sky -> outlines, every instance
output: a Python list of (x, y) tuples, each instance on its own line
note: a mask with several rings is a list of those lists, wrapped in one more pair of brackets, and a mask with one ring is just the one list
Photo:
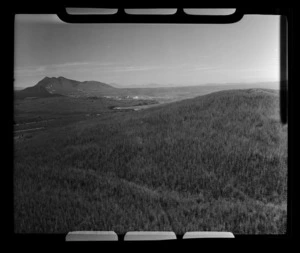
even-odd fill
[(279, 81), (279, 16), (246, 15), (241, 21), (231, 24), (69, 24), (62, 21), (54, 14), (17, 14), (15, 18), (14, 87), (25, 87), (32, 86), (45, 77), (57, 77), (61, 76), (80, 81), (94, 80), (123, 87), (141, 86), (151, 84), (157, 84), (163, 86), (174, 86), (237, 83), (268, 82)]

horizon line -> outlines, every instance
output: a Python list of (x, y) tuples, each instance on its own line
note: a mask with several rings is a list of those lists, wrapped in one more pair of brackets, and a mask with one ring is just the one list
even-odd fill
[[(171, 84), (173, 83), (165, 84), (154, 83), (142, 84), (138, 84), (124, 85), (112, 82), (107, 83), (102, 81), (95, 80), (91, 80), (79, 81), (75, 79), (65, 78), (67, 77), (60, 76), (54, 77), (56, 76), (48, 77), (50, 76), (45, 76), (45, 77), (41, 79), (35, 84), (31, 86), (13, 86), (14, 89), (25, 89), (27, 88), (36, 86), (39, 82), (46, 78), (57, 78), (55, 79), (62, 78), (79, 82), (97, 82), (109, 85), (116, 88), (161, 88), (184, 87), (203, 86), (207, 86), (228, 85), (241, 85), (246, 84), (244, 85), (255, 84), (276, 83), (280, 84), (281, 80), (257, 81), (255, 82), (247, 81), (237, 82), (239, 81), (231, 82), (226, 82), (222, 83), (218, 82), (211, 82), (199, 84)], [(15, 83), (15, 79), (14, 77), (14, 81)]]

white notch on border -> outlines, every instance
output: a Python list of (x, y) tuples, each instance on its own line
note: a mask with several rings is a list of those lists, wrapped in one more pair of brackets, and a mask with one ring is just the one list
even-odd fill
[(170, 231), (130, 231), (125, 234), (124, 241), (151, 241), (170, 240), (176, 240), (177, 238), (174, 232)]
[(118, 9), (114, 8), (78, 8), (68, 7), (67, 6), (66, 11), (69, 15), (112, 15), (117, 13), (118, 11)]
[(204, 238), (235, 238), (233, 234), (234, 233), (228, 232), (223, 232), (205, 231), (195, 231), (191, 232), (186, 232), (183, 237), (183, 239), (187, 239)]
[(69, 232), (66, 236), (65, 240), (68, 241), (118, 241), (118, 237), (116, 233), (113, 231), (72, 231), (74, 232)]
[(134, 9), (127, 8), (124, 10), (126, 14), (135, 15), (172, 15), (176, 13), (177, 11), (177, 9), (175, 8), (170, 8), (162, 9), (158, 8), (154, 9)]
[(183, 10), (186, 14), (191, 15), (200, 15), (217, 16), (223, 16), (230, 15), (236, 12), (236, 9), (234, 8), (197, 8), (184, 8)]

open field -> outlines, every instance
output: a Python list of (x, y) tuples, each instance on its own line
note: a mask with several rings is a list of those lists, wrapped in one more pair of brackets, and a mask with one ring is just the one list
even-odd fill
[[(196, 230), (209, 231), (213, 230), (230, 231), (236, 234), (281, 234), (286, 232), (287, 200), (287, 126), (282, 126), (279, 117), (279, 99), (278, 92), (265, 89), (249, 89), (221, 91), (194, 98), (152, 107), (142, 110), (115, 110), (114, 107), (128, 107), (155, 103), (151, 101), (127, 100), (117, 100), (102, 98), (79, 98), (57, 97), (15, 101), (14, 208), (15, 214), (15, 232), (28, 233), (65, 233), (72, 230), (113, 230), (118, 233), (123, 233), (129, 230), (172, 230), (178, 234)], [(40, 129), (30, 131), (16, 132), (35, 128)]]

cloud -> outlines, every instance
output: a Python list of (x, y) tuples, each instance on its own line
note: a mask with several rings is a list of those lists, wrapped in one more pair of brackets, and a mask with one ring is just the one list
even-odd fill
[(83, 66), (89, 64), (89, 62), (66, 62), (68, 63), (56, 64), (48, 65), (48, 67), (56, 68), (67, 67), (79, 66)]
[(31, 67), (16, 68), (14, 72), (15, 76), (19, 76), (26, 77), (35, 76), (45, 71), (45, 67), (43, 66), (38, 67), (34, 67), (30, 66)]
[(35, 76), (43, 74), (45, 75), (49, 75), (57, 73), (61, 73), (73, 71), (79, 71), (95, 67), (104, 67), (109, 66), (114, 64), (115, 63), (107, 62), (67, 62), (63, 63), (52, 64), (37, 66), (18, 67), (14, 70), (15, 75), (28, 77), (31, 76)]
[(46, 70), (46, 67), (44, 66), (40, 66), (42, 67), (39, 67), (34, 71), (38, 72), (42, 72)]
[[(125, 72), (131, 72), (150, 71), (154, 70), (161, 71), (189, 71), (200, 70), (199, 66), (196, 68), (187, 64), (169, 65), (132, 65), (122, 64), (118, 63), (120, 64), (115, 64), (111, 66), (103, 66), (97, 67), (94, 69), (95, 71), (108, 72), (118, 73)], [(202, 67), (202, 69), (211, 69), (211, 67)]]
[(235, 68), (227, 70), (228, 71), (232, 71), (245, 73), (258, 72), (263, 72), (274, 71), (278, 70), (279, 71), (278, 67), (280, 66), (272, 65), (268, 65), (270, 66), (266, 66), (259, 68), (250, 68), (234, 69)]
[(155, 70), (164, 69), (164, 67), (156, 65), (132, 65), (124, 63), (103, 63), (105, 64), (100, 63), (96, 63), (88, 66), (88, 68), (83, 68), (78, 71), (85, 72), (93, 72), (112, 73), (123, 73), (128, 72), (126, 73), (133, 72), (148, 71)]
[(120, 67), (113, 67), (109, 69), (106, 69), (113, 72), (128, 72), (143, 71), (147, 71), (152, 70), (160, 68), (156, 66), (122, 66)]
[(175, 65), (135, 65), (128, 63), (104, 62), (75, 61), (73, 62), (68, 62), (52, 64), (45, 65), (39, 66), (31, 66), (19, 68), (15, 68), (15, 75), (19, 77), (30, 77), (41, 76), (62, 75), (77, 72), (90, 74), (91, 73), (111, 73), (115, 74), (130, 73), (146, 71), (173, 71), (177, 72), (204, 71), (214, 70), (219, 68), (202, 65), (192, 65), (183, 63)]
[(219, 70), (222, 68), (218, 66), (219, 67), (214, 67), (206, 65), (194, 65), (190, 66), (185, 70), (189, 72), (198, 71), (210, 71)]

